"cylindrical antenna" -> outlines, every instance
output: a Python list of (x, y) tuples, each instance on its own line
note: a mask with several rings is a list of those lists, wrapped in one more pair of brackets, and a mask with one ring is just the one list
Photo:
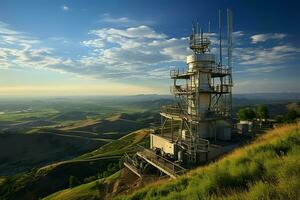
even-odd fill
[(222, 67), (222, 44), (221, 29), (221, 9), (219, 9), (219, 42), (220, 56), (220, 64)]

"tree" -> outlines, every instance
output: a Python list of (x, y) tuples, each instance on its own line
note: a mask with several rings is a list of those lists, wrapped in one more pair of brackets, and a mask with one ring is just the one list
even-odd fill
[(237, 115), (239, 120), (250, 120), (254, 119), (256, 115), (252, 108), (248, 108), (250, 107), (246, 108), (242, 108), (238, 111)]
[(77, 177), (73, 176), (70, 176), (69, 179), (69, 188), (72, 188), (80, 184), (80, 182)]
[(263, 118), (264, 120), (268, 118), (269, 118), (269, 112), (267, 106), (263, 105), (261, 105), (257, 107), (256, 110), (256, 117), (259, 119), (260, 123), (260, 127), (262, 126), (262, 122)]
[(256, 109), (256, 113), (257, 119), (258, 117), (261, 121), (261, 119), (265, 119), (269, 118), (269, 112), (267, 106), (263, 105), (261, 105), (257, 107)]
[(294, 122), (299, 116), (296, 110), (288, 110), (287, 114), (285, 116), (285, 121), (290, 122)]

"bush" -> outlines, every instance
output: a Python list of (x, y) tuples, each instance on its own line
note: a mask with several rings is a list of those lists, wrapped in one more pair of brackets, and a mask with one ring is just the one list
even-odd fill
[(291, 122), (295, 122), (295, 120), (299, 117), (299, 113), (298, 115), (297, 111), (293, 110), (288, 110), (287, 114), (285, 116), (285, 121), (290, 123)]
[(84, 183), (88, 183), (93, 181), (99, 178), (97, 177), (99, 176), (91, 176), (89, 177), (88, 177), (84, 179)]
[(255, 118), (256, 116), (256, 115), (253, 109), (251, 108), (243, 108), (239, 110), (237, 114), (239, 120), (251, 120)]

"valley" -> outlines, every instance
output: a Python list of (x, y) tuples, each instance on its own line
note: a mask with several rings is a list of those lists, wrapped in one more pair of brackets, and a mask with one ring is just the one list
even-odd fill
[[(158, 126), (160, 122), (159, 114), (160, 106), (172, 103), (172, 98), (166, 97), (149, 95), (135, 98), (127, 97), (121, 98), (117, 101), (107, 98), (66, 99), (62, 100), (53, 99), (15, 102), (13, 107), (12, 102), (2, 101), (0, 105), (8, 107), (0, 116), (0, 125), (1, 129), (0, 138), (0, 199), (73, 199), (109, 199), (120, 194), (129, 194), (157, 179), (148, 178), (142, 182), (128, 170), (123, 169), (122, 161), (124, 153), (131, 154), (135, 152), (138, 144), (147, 147), (149, 143), (149, 137), (150, 129)], [(290, 107), (298, 109), (297, 100), (277, 100), (267, 103), (271, 117), (285, 114)], [(239, 98), (234, 100), (240, 103), (234, 108), (235, 112), (243, 106), (255, 106), (260, 104), (262, 100), (248, 99), (243, 97), (242, 102)], [(75, 185), (70, 188), (71, 177)], [(17, 109), (24, 111), (16, 113)], [(168, 179), (158, 181), (163, 183)]]

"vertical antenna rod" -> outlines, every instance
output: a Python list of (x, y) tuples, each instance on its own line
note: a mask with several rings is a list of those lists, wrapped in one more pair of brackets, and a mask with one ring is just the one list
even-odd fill
[[(208, 24), (208, 35), (210, 38), (211, 28), (211, 23), (209, 19)], [(208, 48), (208, 52), (210, 52), (210, 48)]]
[(231, 70), (232, 62), (232, 13), (230, 9), (227, 9), (227, 42), (228, 42), (227, 47), (228, 53), (227, 51), (228, 55), (228, 66), (229, 70)]
[(220, 56), (220, 64), (222, 67), (222, 46), (221, 31), (221, 9), (219, 9), (219, 42)]

